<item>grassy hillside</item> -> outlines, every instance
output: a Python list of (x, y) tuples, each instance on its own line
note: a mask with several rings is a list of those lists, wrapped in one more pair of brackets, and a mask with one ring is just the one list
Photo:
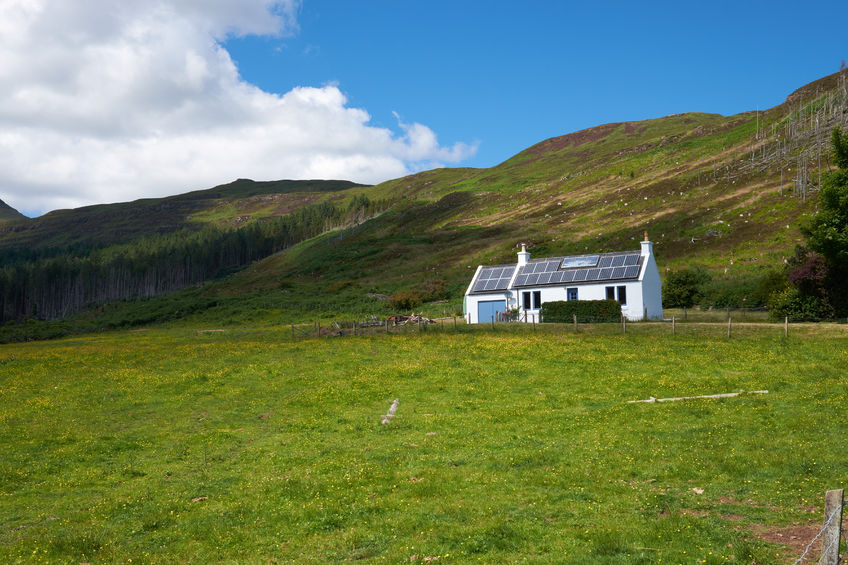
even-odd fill
[(25, 216), (1, 200), (0, 201), (0, 223), (4, 223), (9, 221), (20, 220), (25, 219)]
[(240, 179), (228, 184), (169, 197), (145, 199), (132, 202), (89, 206), (75, 209), (53, 211), (37, 218), (20, 220), (0, 228), (0, 249), (20, 247), (33, 248), (60, 247), (83, 243), (104, 246), (129, 243), (143, 237), (211, 224), (223, 227), (239, 226), (258, 219), (283, 215), (305, 205), (332, 199), (342, 200), (358, 193), (357, 189), (366, 186), (348, 181), (302, 180), (290, 180), (259, 182), (246, 179)]
[[(0, 347), (0, 525), (0, 560), (9, 563), (229, 562), (314, 563), (346, 562), (437, 563), (659, 563), (791, 563), (820, 528), (824, 490), (843, 487), (848, 467), (836, 445), (848, 434), (846, 419), (833, 417), (848, 401), (844, 386), (845, 332), (833, 326), (797, 328), (784, 340), (781, 327), (742, 328), (728, 341), (720, 324), (713, 333), (683, 325), (674, 339), (665, 325), (637, 324), (624, 336), (609, 332), (574, 334), (567, 325), (549, 333), (524, 327), (494, 334), (484, 328), (338, 339), (291, 339), (288, 328), (222, 331), (179, 330), (114, 333), (50, 342)], [(767, 389), (769, 394), (648, 404), (626, 404), (627, 400), (735, 392)], [(390, 425), (379, 423), (395, 397), (400, 403)]]
[[(829, 170), (829, 134), (836, 125), (848, 125), (848, 75), (847, 71), (822, 78), (790, 94), (784, 103), (772, 109), (729, 116), (690, 113), (643, 121), (608, 124), (546, 140), (489, 169), (435, 169), (369, 187), (334, 181), (237, 182), (230, 185), (166, 199), (57, 212), (29, 222), (0, 228), (0, 247), (66, 242), (84, 239), (110, 241), (135, 238), (140, 233), (191, 225), (215, 225), (226, 229), (295, 211), (320, 201), (345, 202), (355, 194), (385, 203), (371, 219), (331, 231), (256, 263), (234, 276), (165, 299), (149, 310), (171, 309), (216, 322), (243, 319), (295, 320), (354, 313), (382, 313), (389, 309), (373, 295), (437, 287), (448, 305), (435, 305), (433, 311), (455, 311), (477, 264), (514, 262), (517, 245), (525, 242), (533, 256), (633, 249), (646, 230), (653, 241), (661, 274), (683, 266), (704, 266), (729, 287), (746, 289), (767, 272), (781, 268), (803, 238), (799, 229), (815, 211), (820, 172)], [(126, 317), (135, 319), (128, 305)]]
[(845, 73), (824, 78), (795, 92), (778, 108), (726, 117), (708, 114), (684, 114), (653, 120), (606, 125), (547, 140), (490, 169), (439, 169), (393, 180), (368, 189), (368, 195), (401, 198), (390, 211), (362, 225), (326, 235), (258, 263), (208, 290), (205, 295), (225, 302), (266, 293), (279, 297), (274, 311), (288, 319), (302, 305), (301, 319), (344, 307), (333, 299), (343, 288), (351, 312), (381, 309), (368, 295), (387, 294), (443, 280), (449, 290), (449, 307), (435, 305), (433, 313), (460, 309), (460, 298), (477, 264), (514, 262), (517, 244), (525, 242), (534, 256), (633, 249), (646, 229), (653, 240), (661, 272), (685, 266), (704, 266), (720, 279), (718, 284), (752, 286), (763, 273), (781, 269), (797, 244), (804, 243), (799, 228), (815, 210), (818, 171), (829, 169), (829, 137), (832, 127), (848, 122), (848, 96)]

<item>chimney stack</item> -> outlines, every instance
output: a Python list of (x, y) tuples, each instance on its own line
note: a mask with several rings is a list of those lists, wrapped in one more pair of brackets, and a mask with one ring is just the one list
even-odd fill
[(652, 255), (652, 243), (649, 239), (647, 230), (644, 233), (644, 241), (641, 242), (641, 256), (648, 257)]
[(530, 258), (530, 253), (526, 251), (526, 245), (522, 243), (521, 246), (521, 250), (518, 254), (518, 267), (526, 265)]

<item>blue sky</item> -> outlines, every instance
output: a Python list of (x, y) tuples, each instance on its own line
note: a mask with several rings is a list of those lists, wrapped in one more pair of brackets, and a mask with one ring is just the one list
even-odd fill
[(543, 139), (610, 122), (645, 119), (691, 111), (730, 114), (778, 105), (793, 89), (836, 71), (848, 56), (848, 2), (828, 0), (808, 6), (783, 1), (694, 3), (493, 1), (165, 0), (86, 0), (0, 0), (0, 199), (32, 217), (54, 209), (169, 195), (213, 186), (237, 179), (331, 178), (375, 183), (438, 166), (493, 166)]
[(479, 142), (477, 153), (461, 164), (489, 167), (544, 139), (609, 122), (646, 119), (690, 111), (730, 114), (778, 105), (792, 90), (839, 69), (841, 60), (848, 59), (847, 2), (823, 2), (806, 7), (794, 2), (736, 2), (692, 3), (505, 1), (354, 2), (305, 0), (298, 15), (299, 31), (293, 36), (278, 38), (249, 36), (225, 42), (244, 79), (269, 91), (284, 92), (298, 85), (337, 84), (352, 105), (368, 110), (375, 125), (396, 129), (395, 111), (405, 120), (424, 123), (435, 131), (441, 143)]

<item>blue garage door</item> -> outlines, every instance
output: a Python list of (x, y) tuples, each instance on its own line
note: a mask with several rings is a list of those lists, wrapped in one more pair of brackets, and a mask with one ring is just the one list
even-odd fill
[(506, 311), (506, 300), (497, 300), (493, 301), (482, 301), (478, 303), (478, 323), (486, 323), (491, 322), (493, 316), (496, 322), (497, 320), (497, 314)]

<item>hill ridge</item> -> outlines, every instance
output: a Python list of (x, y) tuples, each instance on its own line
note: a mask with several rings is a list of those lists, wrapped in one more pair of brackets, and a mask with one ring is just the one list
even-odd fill
[(10, 206), (2, 200), (0, 200), (0, 223), (5, 222), (26, 219), (26, 216), (25, 216), (17, 210)]

